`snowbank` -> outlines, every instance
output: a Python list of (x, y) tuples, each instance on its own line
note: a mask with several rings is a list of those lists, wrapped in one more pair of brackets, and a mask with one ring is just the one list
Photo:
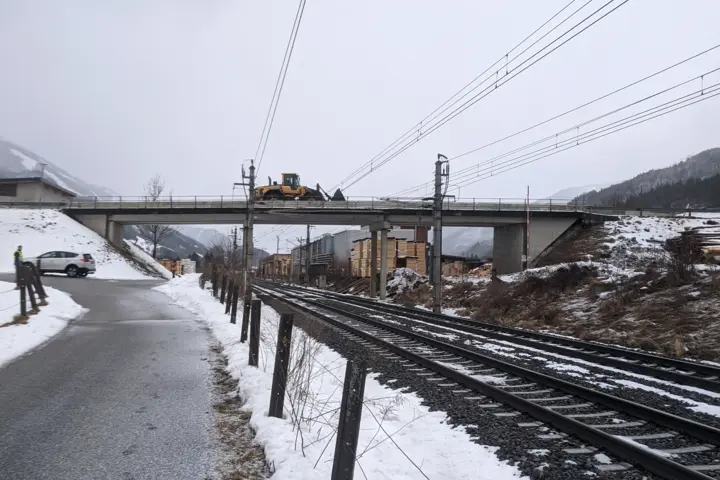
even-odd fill
[(408, 290), (412, 290), (421, 284), (428, 282), (428, 278), (419, 274), (415, 270), (408, 268), (398, 268), (392, 272), (392, 276), (387, 283), (387, 289), (388, 295), (392, 296), (401, 294)]
[[(306, 379), (301, 386), (309, 394), (304, 399), (285, 402), (286, 419), (267, 417), (279, 317), (272, 309), (263, 306), (259, 368), (248, 367), (248, 345), (239, 343), (240, 325), (231, 325), (220, 303), (198, 287), (198, 275), (187, 275), (155, 288), (170, 297), (172, 302), (194, 313), (209, 326), (224, 348), (230, 374), (239, 380), (239, 393), (245, 401), (245, 408), (251, 412), (251, 425), (256, 431), (256, 441), (263, 446), (267, 459), (276, 469), (273, 480), (304, 480), (310, 478), (330, 478), (345, 365), (345, 359), (325, 346), (314, 342), (299, 329), (294, 329), (292, 347), (294, 355), (292, 370), (298, 368), (299, 352), (304, 352), (305, 368), (299, 378)], [(472, 480), (498, 480), (522, 478), (516, 468), (498, 460), (492, 447), (484, 447), (473, 442), (463, 428), (451, 428), (444, 413), (429, 411), (416, 395), (383, 387), (371, 373), (367, 379), (358, 453), (358, 470), (362, 469), (365, 479), (418, 479), (435, 478)], [(288, 389), (290, 397), (299, 390), (290, 385)], [(302, 422), (293, 422), (301, 409)]]
[[(39, 314), (30, 317), (27, 324), (10, 325), (0, 328), (0, 366), (4, 365), (45, 342), (60, 332), (67, 326), (68, 322), (86, 312), (87, 310), (74, 302), (68, 294), (49, 287), (45, 287), (49, 305), (41, 307)], [(0, 325), (4, 325), (13, 321), (13, 317), (19, 313), (19, 292), (15, 290), (15, 284), (0, 281)]]
[[(706, 213), (697, 216), (700, 218), (674, 217), (636, 217), (630, 216), (622, 217), (618, 222), (606, 222), (604, 226), (607, 232), (607, 240), (606, 245), (611, 249), (612, 259), (616, 261), (622, 259), (632, 262), (644, 259), (655, 259), (664, 248), (666, 240), (680, 236), (681, 232), (698, 227), (708, 226), (708, 222), (720, 221), (720, 213)], [(711, 227), (707, 232), (715, 230)], [(720, 227), (715, 231), (720, 233)]]
[(137, 261), (142, 263), (159, 274), (166, 279), (172, 279), (172, 273), (165, 267), (154, 259), (144, 249), (133, 243), (127, 240), (123, 240), (132, 255)]
[[(23, 245), (23, 252), (26, 257), (33, 257), (49, 251), (57, 250), (91, 254), (95, 259), (97, 267), (97, 273), (87, 278), (114, 279), (140, 279), (151, 278), (137, 266), (133, 265), (124, 257), (112, 248), (104, 238), (60, 212), (53, 210), (21, 209), (0, 209), (0, 272), (13, 272), (13, 253), (18, 245)], [(161, 266), (151, 259), (142, 263), (153, 265), (153, 270), (160, 271)]]

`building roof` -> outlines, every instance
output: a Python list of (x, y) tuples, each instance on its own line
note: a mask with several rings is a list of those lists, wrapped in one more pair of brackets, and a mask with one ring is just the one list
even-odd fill
[(35, 176), (33, 177), (8, 177), (0, 178), (0, 184), (27, 183), (42, 183), (49, 187), (58, 191), (68, 196), (72, 197), (76, 197), (78, 195), (74, 192), (60, 186), (55, 183), (44, 177)]

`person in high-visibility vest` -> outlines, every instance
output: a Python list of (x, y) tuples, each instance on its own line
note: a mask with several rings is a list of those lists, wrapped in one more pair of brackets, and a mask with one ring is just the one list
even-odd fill
[(14, 262), (16, 273), (16, 290), (20, 288), (20, 267), (22, 266), (23, 260), (22, 245), (19, 245), (14, 253)]

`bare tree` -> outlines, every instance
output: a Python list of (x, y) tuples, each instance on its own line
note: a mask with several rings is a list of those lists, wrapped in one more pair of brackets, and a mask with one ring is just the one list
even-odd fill
[[(140, 234), (143, 238), (152, 244), (152, 258), (157, 258), (157, 247), (174, 232), (173, 228), (168, 225), (158, 224), (152, 224), (150, 225), (143, 225), (139, 227)], [(147, 183), (144, 188), (146, 196), (146, 203), (157, 203), (165, 189), (165, 183), (159, 174), (155, 174)]]
[(239, 269), (241, 261), (242, 248), (234, 242), (228, 237), (216, 242), (210, 247), (209, 252), (212, 256), (213, 262), (221, 265), (233, 271)]

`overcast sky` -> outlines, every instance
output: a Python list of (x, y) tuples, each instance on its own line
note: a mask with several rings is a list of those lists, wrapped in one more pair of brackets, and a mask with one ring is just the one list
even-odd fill
[[(183, 0), (0, 0), (0, 135), (41, 155), (88, 182), (100, 184), (126, 195), (139, 194), (149, 175), (160, 172), (175, 195), (228, 194), (240, 175), (240, 163), (254, 155), (297, 6), (295, 1)], [(564, 0), (446, 1), (417, 0), (367, 1), (308, 0), (306, 9), (259, 179), (291, 170), (300, 173), (305, 184), (332, 187), (420, 120), (568, 2)], [(345, 193), (352, 195), (387, 195), (430, 179), (437, 152), (452, 156), (497, 139), (580, 104), (718, 43), (717, 23), (720, 7), (718, 0), (633, 0)], [(619, 181), (654, 167), (666, 166), (718, 143), (719, 100), (710, 100), (676, 113), (461, 189), (460, 197), (523, 197), (529, 184), (532, 198), (546, 196), (567, 187)], [(676, 71), (533, 132), (453, 162), (452, 169), (460, 169), (521, 146), (720, 65), (720, 52), (716, 51)], [(704, 81), (720, 81), (718, 73)]]

